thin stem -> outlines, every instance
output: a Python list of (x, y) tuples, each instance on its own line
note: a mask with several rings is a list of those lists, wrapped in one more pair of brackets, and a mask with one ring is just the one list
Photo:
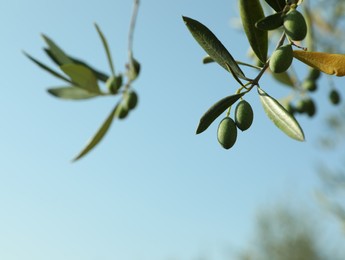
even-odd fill
[(132, 59), (133, 55), (133, 39), (134, 31), (136, 23), (136, 21), (138, 13), (139, 3), (141, 1), (137, 0), (134, 0), (134, 4), (132, 14), (130, 25), (128, 41), (128, 50), (129, 58)]

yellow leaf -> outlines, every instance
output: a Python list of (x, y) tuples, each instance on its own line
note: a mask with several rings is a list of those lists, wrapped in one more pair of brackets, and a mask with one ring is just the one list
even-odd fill
[(343, 54), (332, 54), (320, 52), (315, 52), (301, 51), (295, 50), (293, 54), (295, 58), (306, 64), (327, 74), (332, 75), (341, 76), (345, 76), (345, 55)]

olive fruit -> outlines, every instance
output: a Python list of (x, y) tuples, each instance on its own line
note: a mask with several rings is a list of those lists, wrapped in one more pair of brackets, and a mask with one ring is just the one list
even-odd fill
[(302, 84), (302, 88), (308, 91), (313, 92), (317, 90), (317, 85), (315, 81), (315, 80), (310, 79), (306, 79)]
[(118, 75), (120, 76), (112, 76), (107, 79), (106, 84), (107, 89), (113, 94), (117, 93), (117, 92), (120, 88), (122, 85), (122, 75)]
[(237, 128), (235, 123), (232, 118), (228, 117), (225, 117), (220, 123), (218, 127), (217, 135), (218, 141), (221, 145), (222, 147), (226, 149), (230, 149), (235, 143), (237, 138)]
[(295, 107), (295, 111), (299, 113), (305, 113), (307, 109), (306, 104), (304, 101), (305, 100), (299, 100), (296, 105)]
[(305, 20), (302, 14), (296, 10), (295, 9), (289, 12), (288, 12), (284, 18), (284, 24), (283, 22), (285, 32), (291, 40), (297, 41), (301, 41), (302, 40), (306, 37), (307, 31), (307, 25)]
[(316, 107), (314, 101), (312, 99), (308, 98), (303, 101), (304, 102), (305, 110), (305, 111), (309, 117), (313, 117), (315, 115), (316, 111)]
[(128, 77), (131, 81), (135, 80), (138, 76), (140, 72), (141, 66), (139, 62), (135, 59), (132, 57), (130, 62), (127, 66), (128, 71), (127, 72)]
[(316, 80), (321, 76), (321, 72), (318, 70), (313, 68), (313, 69), (310, 70), (308, 75), (308, 79), (315, 80)]
[(129, 112), (129, 110), (125, 104), (121, 103), (120, 102), (119, 107), (118, 118), (121, 119), (122, 119), (126, 118)]
[(238, 128), (243, 131), (247, 130), (251, 125), (253, 121), (253, 111), (251, 106), (247, 101), (243, 100), (237, 104), (235, 111), (235, 121)]
[(279, 47), (277, 50), (276, 49), (273, 53), (270, 59), (269, 66), (272, 72), (277, 73), (281, 73), (287, 70), (290, 66), (292, 62), (293, 58), (293, 53), (292, 46), (290, 44)]
[(129, 91), (131, 92), (126, 93), (124, 99), (124, 101), (128, 109), (130, 110), (134, 109), (137, 105), (138, 101), (138, 97), (135, 91)]
[(336, 105), (340, 103), (340, 95), (338, 91), (334, 89), (329, 93), (329, 98), (332, 104)]

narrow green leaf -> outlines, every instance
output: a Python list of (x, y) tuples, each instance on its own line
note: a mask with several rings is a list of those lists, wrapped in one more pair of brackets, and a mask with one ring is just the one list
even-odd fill
[(259, 20), (255, 25), (258, 29), (265, 30), (274, 30), (278, 28), (283, 25), (284, 20), (282, 12), (278, 13), (276, 13), (263, 18), (264, 19)]
[(80, 100), (92, 98), (98, 96), (97, 94), (89, 92), (81, 88), (73, 86), (69, 86), (67, 87), (63, 87), (51, 88), (47, 90), (50, 94), (54, 96), (62, 99), (75, 100)]
[(264, 0), (277, 12), (279, 12), (283, 10), (285, 6), (285, 0)]
[(65, 77), (61, 74), (48, 67), (48, 66), (42, 63), (25, 52), (23, 52), (25, 56), (26, 56), (37, 65), (41, 68), (52, 74), (52, 75), (69, 83), (72, 83), (69, 79)]
[[(109, 77), (110, 76), (106, 74), (95, 69), (91, 66), (89, 65), (85, 62), (76, 58), (74, 58), (68, 55), (68, 58), (71, 59), (74, 64), (77, 64), (82, 65), (88, 68), (94, 73), (98, 80), (105, 82), (106, 82)], [(55, 58), (52, 54), (49, 48), (44, 48), (44, 50), (49, 57), (59, 66), (63, 65), (57, 60)]]
[(256, 22), (257, 22), (265, 17), (262, 7), (259, 0), (239, 0), (239, 4), (240, 14), (243, 26), (245, 32), (251, 47), (254, 52), (261, 62), (265, 63), (267, 58), (268, 46), (268, 35), (267, 31), (261, 30), (255, 26)]
[(107, 118), (96, 133), (89, 141), (85, 147), (73, 160), (74, 161), (76, 161), (81, 158), (94, 148), (103, 138), (109, 129), (114, 119), (119, 106), (118, 107), (118, 103), (111, 112)]
[(95, 26), (98, 33), (100, 37), (104, 48), (106, 52), (106, 54), (108, 61), (112, 74), (112, 76), (115, 76), (115, 71), (111, 56), (109, 47), (106, 39), (104, 35), (97, 24), (95, 22)]
[(283, 84), (289, 86), (293, 88), (295, 87), (295, 81), (290, 74), (286, 71), (285, 72), (279, 73), (273, 73), (272, 71), (272, 75), (274, 79)]
[(201, 118), (197, 129), (196, 134), (199, 134), (206, 130), (218, 116), (219, 116), (228, 108), (244, 95), (244, 93), (239, 93), (241, 94), (237, 94), (226, 97), (220, 100), (211, 107), (209, 109)]
[(72, 61), (59, 46), (54, 43), (50, 38), (43, 34), (41, 35), (49, 47), (51, 53), (57, 61), (59, 61), (60, 64), (66, 64), (73, 63)]
[(76, 85), (76, 86), (86, 90), (93, 93), (100, 93), (100, 91), (99, 87), (97, 83), (97, 79), (93, 73), (90, 69), (82, 65), (74, 64), (66, 64), (59, 67), (72, 79), (72, 80)]
[(192, 35), (199, 44), (206, 52), (211, 58), (228, 71), (226, 64), (230, 64), (229, 65), (237, 76), (243, 79), (247, 79), (244, 74), (231, 55), (221, 42), (217, 38), (208, 28), (199, 22), (190, 18), (183, 16), (183, 19), (185, 23)]
[(304, 141), (305, 139), (303, 131), (295, 118), (276, 100), (263, 91), (260, 87), (258, 90), (259, 96), (265, 112), (277, 127), (290, 137), (296, 140), (300, 141)]

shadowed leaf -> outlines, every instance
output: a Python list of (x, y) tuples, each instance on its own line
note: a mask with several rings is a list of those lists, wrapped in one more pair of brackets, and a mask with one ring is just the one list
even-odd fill
[(239, 4), (240, 14), (243, 26), (245, 32), (251, 47), (254, 52), (261, 62), (265, 63), (267, 58), (268, 46), (268, 35), (266, 31), (259, 29), (255, 26), (256, 22), (257, 22), (265, 17), (262, 7), (259, 0), (239, 0)]
[(211, 107), (201, 118), (197, 129), (196, 134), (199, 134), (206, 130), (218, 116), (219, 116), (228, 108), (233, 104), (241, 97), (245, 94), (243, 93), (239, 93), (241, 94), (237, 94), (230, 96), (226, 97), (220, 100)]
[(76, 86), (86, 90), (90, 92), (96, 93), (100, 93), (99, 86), (98, 86), (96, 77), (90, 69), (84, 66), (76, 64), (65, 64), (67, 65), (62, 65), (60, 68), (69, 76), (76, 85)]
[(332, 54), (320, 52), (314, 52), (304, 51), (295, 50), (293, 53), (294, 57), (299, 60), (306, 64), (327, 74), (332, 75), (341, 76), (345, 76), (345, 55), (343, 54)]
[(275, 14), (265, 17), (257, 22), (256, 22), (255, 26), (260, 29), (263, 30), (274, 30), (278, 28), (283, 25), (284, 20), (282, 16), (282, 13), (275, 13)]
[[(109, 77), (110, 76), (106, 74), (95, 69), (91, 66), (89, 65), (85, 62), (81, 60), (74, 58), (70, 56), (67, 57), (72, 60), (74, 64), (77, 64), (82, 65), (90, 69), (94, 73), (98, 80), (105, 82)], [(49, 57), (59, 66), (63, 65), (62, 64), (58, 62), (52, 54), (49, 48), (44, 48), (44, 50)]]
[(267, 115), (273, 122), (277, 127), (290, 137), (296, 140), (301, 141), (305, 140), (303, 131), (299, 124), (293, 116), (276, 100), (263, 91), (260, 87), (258, 90), (259, 96), (265, 112)]
[(279, 12), (283, 10), (285, 6), (285, 0), (265, 0), (267, 4), (268, 3), (276, 12)]
[(69, 79), (65, 77), (61, 74), (55, 71), (39, 61), (34, 58), (25, 52), (23, 52), (26, 57), (27, 55), (27, 57), (41, 68), (45, 70), (54, 76), (63, 80), (69, 83), (72, 83)]
[(182, 16), (185, 23), (192, 35), (199, 44), (206, 52), (211, 58), (228, 71), (226, 64), (229, 64), (233, 71), (239, 78), (246, 79), (244, 74), (237, 64), (234, 59), (228, 51), (224, 46), (210, 30), (205, 26), (199, 22), (190, 18)]
[(116, 105), (107, 118), (96, 133), (89, 141), (85, 147), (73, 160), (74, 161), (76, 161), (81, 158), (93, 149), (103, 138), (107, 132), (111, 125), (113, 121), (114, 120), (119, 106), (117, 105)]
[(69, 86), (67, 87), (63, 87), (51, 88), (47, 90), (50, 94), (54, 96), (62, 99), (75, 100), (80, 100), (92, 98), (98, 96), (97, 94), (93, 93), (91, 93), (81, 88), (73, 86)]

